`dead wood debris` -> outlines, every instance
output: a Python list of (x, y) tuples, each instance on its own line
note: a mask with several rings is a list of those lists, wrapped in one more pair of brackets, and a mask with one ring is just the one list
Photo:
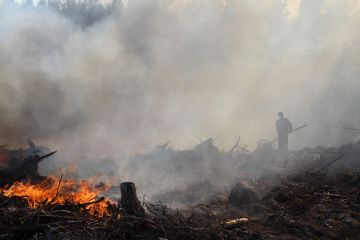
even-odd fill
[(122, 214), (122, 209), (112, 206), (111, 215), (104, 217), (94, 217), (84, 210), (81, 206), (67, 205), (60, 207), (56, 205), (47, 205), (34, 209), (28, 208), (25, 199), (18, 197), (9, 198), (0, 195), (0, 239), (330, 239), (357, 239), (360, 235), (360, 214), (359, 210), (360, 190), (360, 173), (343, 173), (332, 176), (319, 172), (307, 172), (282, 178), (260, 201), (239, 208), (235, 208), (228, 204), (226, 200), (219, 200), (200, 205), (188, 210), (174, 210), (162, 205), (143, 204), (146, 210), (146, 216), (134, 216)]
[[(27, 204), (26, 197), (6, 197), (0, 193), (0, 239), (31, 239), (35, 240), (50, 239), (89, 239), (106, 240), (119, 239), (130, 240), (145, 239), (171, 240), (184, 239), (189, 240), (196, 239), (213, 240), (252, 239), (360, 239), (360, 174), (357, 167), (354, 173), (342, 169), (340, 165), (357, 160), (360, 152), (360, 143), (344, 146), (339, 149), (327, 148), (305, 149), (291, 154), (294, 161), (308, 159), (309, 164), (297, 171), (289, 171), (286, 175), (276, 174), (255, 180), (249, 179), (250, 184), (260, 197), (258, 201), (248, 203), (235, 207), (228, 202), (227, 196), (221, 196), (220, 192), (213, 199), (185, 210), (175, 210), (161, 204), (142, 203), (146, 213), (137, 216), (129, 215), (121, 207), (121, 203), (117, 206), (109, 204), (109, 215), (101, 217), (92, 215), (84, 208), (89, 204), (98, 204), (101, 199), (80, 205), (70, 203), (62, 204), (45, 204), (35, 208), (30, 208)], [(217, 152), (208, 142), (205, 148), (202, 144), (192, 152), (185, 151), (175, 154), (196, 159), (199, 157), (195, 153), (210, 149), (214, 155), (225, 157), (230, 154)], [(345, 161), (338, 161), (333, 165), (328, 165), (344, 153), (347, 153)], [(254, 156), (247, 155), (240, 166), (245, 169), (247, 159), (256, 160)], [(198, 189), (194, 187), (186, 193), (194, 196)], [(232, 157), (236, 159), (243, 156), (232, 153)], [(330, 171), (332, 167), (338, 171)], [(200, 188), (206, 188), (203, 184)]]

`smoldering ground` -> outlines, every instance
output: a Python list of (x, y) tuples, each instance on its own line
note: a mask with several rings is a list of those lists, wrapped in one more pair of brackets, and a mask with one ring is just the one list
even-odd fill
[[(23, 136), (29, 135), (41, 142), (60, 150), (63, 159), (71, 160), (86, 155), (94, 159), (104, 157), (113, 158), (125, 165), (127, 156), (146, 151), (158, 144), (172, 139), (172, 143), (179, 148), (189, 147), (197, 143), (196, 135), (204, 138), (217, 136), (216, 143), (223, 148), (230, 147), (239, 134), (242, 142), (253, 148), (258, 139), (275, 137), (274, 123), (277, 111), (282, 111), (297, 125), (308, 123), (310, 127), (291, 138), (291, 148), (301, 148), (308, 145), (337, 144), (354, 140), (353, 136), (336, 128), (341, 120), (355, 126), (360, 125), (360, 116), (357, 110), (359, 101), (358, 65), (360, 58), (358, 25), (360, 20), (359, 1), (315, 1), (311, 0), (295, 1), (270, 0), (261, 2), (246, 0), (210, 1), (159, 1), (133, 0), (109, 4), (104, 9), (97, 5), (87, 8), (86, 2), (80, 5), (62, 4), (15, 5), (8, 1), (2, 1), (0, 9), (0, 137), (3, 143), (20, 144)], [(155, 171), (150, 169), (149, 175), (153, 176)]]

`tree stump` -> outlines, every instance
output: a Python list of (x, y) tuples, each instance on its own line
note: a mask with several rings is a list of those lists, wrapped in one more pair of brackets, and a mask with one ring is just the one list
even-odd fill
[(141, 206), (140, 202), (137, 197), (136, 188), (134, 183), (130, 182), (122, 182), (120, 186), (121, 194), (121, 198), (120, 203), (124, 214), (127, 215), (140, 216), (138, 217), (145, 216), (145, 212), (143, 207)]
[(42, 176), (38, 173), (38, 166), (41, 161), (46, 158), (51, 156), (57, 152), (55, 151), (48, 154), (42, 156), (34, 155), (30, 156), (22, 161), (16, 164), (10, 162), (9, 167), (3, 168), (0, 169), (0, 187), (7, 185), (11, 185), (17, 181), (30, 180), (31, 184), (37, 183), (47, 178)]

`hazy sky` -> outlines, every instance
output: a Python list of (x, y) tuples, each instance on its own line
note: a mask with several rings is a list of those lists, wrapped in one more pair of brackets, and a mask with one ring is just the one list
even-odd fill
[(48, 144), (72, 155), (92, 154), (100, 156), (143, 151), (171, 139), (174, 146), (180, 148), (192, 146), (198, 142), (197, 136), (201, 138), (216, 137), (216, 143), (223, 148), (229, 148), (240, 135), (242, 143), (254, 148), (259, 139), (271, 139), (276, 137), (274, 125), (278, 111), (284, 111), (295, 127), (308, 122), (309, 127), (290, 138), (292, 149), (321, 144), (337, 144), (354, 140), (353, 136), (338, 130), (339, 122), (343, 121), (359, 127), (360, 119), (357, 107), (359, 101), (358, 92), (359, 36), (357, 29), (360, 19), (358, 11), (359, 1), (266, 0), (261, 2), (252, 0), (162, 1), (131, 0), (124, 6), (119, 4), (103, 17), (100, 12), (77, 11), (59, 12), (47, 7), (18, 7), (3, 3), (0, 8), (0, 137), (2, 143), (22, 143), (22, 136), (29, 135), (44, 144)]

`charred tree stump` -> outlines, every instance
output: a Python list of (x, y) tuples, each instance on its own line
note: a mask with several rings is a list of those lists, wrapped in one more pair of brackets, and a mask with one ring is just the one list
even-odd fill
[(37, 183), (46, 178), (47, 177), (41, 176), (38, 172), (38, 166), (40, 162), (46, 158), (51, 156), (57, 152), (55, 151), (48, 154), (41, 156), (36, 155), (30, 156), (26, 159), (25, 159), (18, 165), (16, 165), (5, 168), (0, 169), (0, 187), (2, 187), (6, 185), (10, 185), (17, 181), (28, 180), (32, 183)]
[(121, 194), (121, 198), (120, 203), (124, 214), (127, 215), (139, 216), (140, 217), (145, 216), (145, 212), (139, 201), (137, 196), (135, 184), (131, 182), (122, 182), (120, 186)]

